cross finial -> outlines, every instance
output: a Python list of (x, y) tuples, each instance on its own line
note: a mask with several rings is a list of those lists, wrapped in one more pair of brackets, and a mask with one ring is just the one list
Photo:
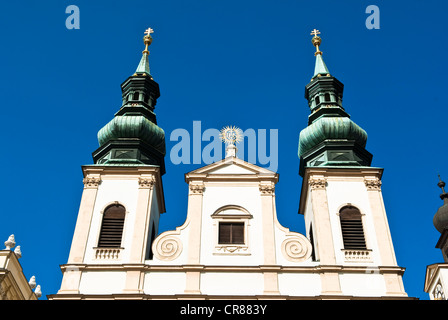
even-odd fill
[(149, 28), (145, 30), (145, 34), (148, 36), (150, 36), (151, 33), (154, 33), (154, 30), (151, 28)]
[(443, 193), (445, 193), (444, 186), (445, 188), (445, 182), (442, 181), (439, 173), (438, 175), (439, 181), (438, 185), (442, 190)]
[(313, 29), (311, 33), (311, 35), (318, 36), (316, 35), (320, 34), (320, 31), (316, 29)]
[(151, 28), (149, 28), (144, 31), (145, 35), (143, 39), (144, 41), (145, 46), (145, 50), (142, 52), (149, 54), (148, 47), (152, 42), (151, 32), (152, 33), (154, 33), (154, 30)]
[(316, 48), (315, 56), (323, 53), (319, 50), (319, 46), (321, 43), (321, 38), (317, 35), (320, 34), (320, 31), (316, 29), (315, 29), (311, 31), (311, 35), (315, 35), (314, 36), (311, 41)]

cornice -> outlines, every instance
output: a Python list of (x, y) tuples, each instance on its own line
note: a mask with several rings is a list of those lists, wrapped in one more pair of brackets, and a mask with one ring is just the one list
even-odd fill
[(325, 273), (329, 272), (342, 273), (364, 273), (373, 269), (377, 269), (380, 274), (404, 274), (405, 268), (397, 266), (380, 266), (376, 267), (368, 266), (355, 266), (333, 265), (290, 266), (274, 265), (240, 266), (218, 265), (206, 265), (194, 264), (172, 265), (126, 264), (76, 264), (74, 265), (62, 265), (60, 270), (72, 270), (76, 269), (82, 271), (126, 271), (128, 270), (146, 272), (164, 272), (168, 271), (185, 272), (195, 271), (206, 272), (247, 272), (251, 273), (264, 272), (299, 273)]

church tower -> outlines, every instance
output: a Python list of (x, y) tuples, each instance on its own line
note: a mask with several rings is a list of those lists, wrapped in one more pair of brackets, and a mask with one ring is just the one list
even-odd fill
[[(406, 296), (402, 280), (404, 269), (398, 266), (396, 260), (381, 190), (382, 168), (371, 167), (372, 155), (366, 150), (367, 134), (360, 126), (353, 122), (342, 104), (343, 84), (332, 75), (324, 62), (319, 47), (321, 43), (320, 32), (315, 29), (312, 33), (312, 42), (316, 49), (315, 55), (316, 59), (313, 77), (305, 89), (305, 94), (311, 113), (308, 119), (308, 126), (300, 132), (298, 153), (300, 160), (299, 174), (303, 177), (299, 213), (304, 215), (307, 237), (312, 241), (314, 258), (326, 270), (320, 275), (325, 284), (322, 294), (330, 294), (339, 295), (351, 286), (354, 292), (374, 294), (374, 287), (384, 289), (384, 295)], [(356, 281), (364, 281), (362, 273), (372, 273), (370, 288), (356, 285)]]
[(145, 46), (140, 63), (135, 72), (121, 84), (122, 94), (122, 105), (113, 119), (98, 132), (99, 148), (93, 152), (94, 165), (82, 166), (84, 186), (76, 225), (67, 264), (61, 266), (63, 277), (61, 287), (57, 295), (50, 296), (49, 299), (77, 298), (83, 293), (101, 294), (113, 290), (118, 286), (121, 292), (132, 294), (141, 292), (141, 267), (145, 260), (152, 256), (151, 245), (158, 232), (159, 217), (165, 210), (164, 197), (161, 177), (165, 172), (164, 160), (165, 152), (165, 142), (164, 131), (157, 125), (155, 107), (160, 94), (158, 85), (150, 74), (148, 58), (149, 54), (148, 47), (152, 41), (152, 29), (148, 29), (143, 39)]
[(438, 209), (433, 218), (433, 222), (434, 226), (440, 234), (440, 237), (436, 245), (436, 248), (441, 250), (442, 256), (444, 260), (444, 263), (437, 263), (427, 266), (424, 289), (429, 295), (431, 300), (448, 300), (448, 194), (445, 190), (445, 182), (441, 180), (439, 175), (439, 181), (438, 185), (442, 191), (440, 197), (443, 201), (443, 205)]

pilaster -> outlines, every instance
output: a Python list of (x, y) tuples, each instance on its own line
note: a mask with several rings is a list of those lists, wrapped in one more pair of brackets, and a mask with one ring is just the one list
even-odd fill
[[(275, 215), (274, 210), (275, 205), (274, 200), (275, 184), (270, 181), (262, 181), (259, 185), (259, 191), (260, 189), (263, 226), (262, 228), (263, 236), (264, 260), (264, 264), (268, 266), (276, 264), (276, 250), (275, 245), (274, 222)], [(278, 272), (263, 272), (264, 278), (264, 294), (279, 294), (278, 277)]]
[(396, 257), (394, 252), (392, 240), (385, 210), (384, 203), (382, 196), (381, 187), (382, 182), (378, 176), (374, 176), (372, 177), (365, 177), (364, 181), (366, 186), (375, 230), (376, 234), (376, 238), (378, 242), (378, 246), (380, 253), (381, 264), (387, 266), (393, 266), (397, 265)]
[(156, 181), (155, 175), (143, 175), (138, 178), (139, 185), (137, 205), (134, 226), (134, 232), (132, 238), (132, 242), (129, 263), (143, 263), (145, 259), (145, 255), (148, 237), (149, 224), (151, 216), (151, 203), (153, 200), (153, 187)]
[(85, 178), (83, 180), (84, 188), (81, 200), (80, 207), (76, 224), (70, 252), (68, 260), (68, 264), (83, 263), (85, 254), (88, 236), (90, 231), (90, 227), (99, 186), (101, 182), (100, 171), (85, 174)]
[[(205, 184), (201, 181), (199, 182), (191, 182), (189, 185), (190, 192), (188, 202), (188, 216), (190, 220), (189, 224), (190, 228), (188, 242), (188, 249), (187, 264), (193, 266), (200, 264), (201, 242), (201, 236), (203, 196), (205, 189)], [(185, 293), (194, 294), (200, 294), (200, 270), (196, 271), (190, 271), (186, 273), (186, 284)]]
[(312, 207), (314, 218), (314, 224), (316, 239), (318, 250), (318, 257), (322, 265), (334, 265), (336, 262), (335, 254), (334, 250), (335, 250), (330, 219), (329, 212), (326, 189), (326, 180), (324, 176), (311, 176), (308, 181), (309, 187), (311, 189), (310, 194)]

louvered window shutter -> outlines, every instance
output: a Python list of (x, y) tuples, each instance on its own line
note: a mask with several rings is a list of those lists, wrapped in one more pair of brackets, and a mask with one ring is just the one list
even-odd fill
[(98, 247), (115, 248), (121, 247), (121, 243), (123, 231), (125, 215), (125, 208), (121, 205), (112, 205), (107, 208), (104, 213), (102, 223), (98, 245)]
[(355, 207), (351, 206), (344, 206), (340, 211), (340, 220), (341, 224), (343, 241), (344, 245), (344, 249), (359, 250), (367, 250), (365, 239), (363, 227), (361, 214), (359, 210)]

